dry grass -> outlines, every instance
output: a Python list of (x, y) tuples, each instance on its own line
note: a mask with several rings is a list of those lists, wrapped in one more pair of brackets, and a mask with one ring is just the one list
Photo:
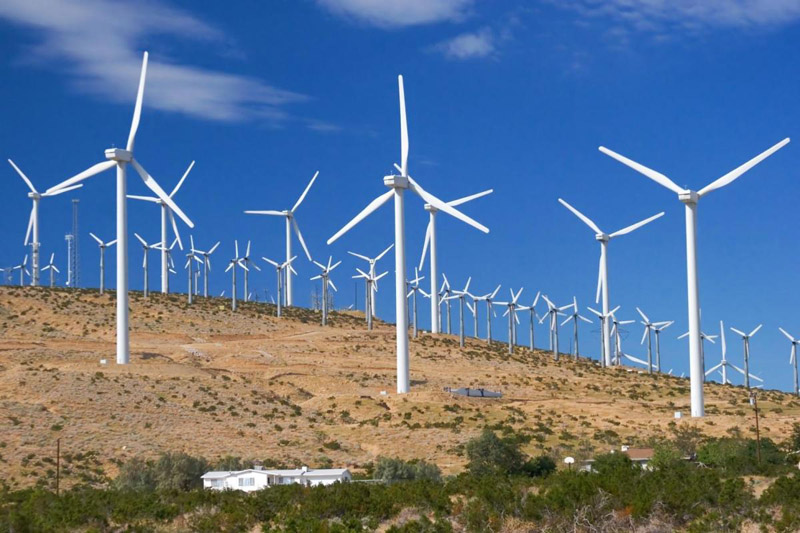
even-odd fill
[[(131, 297), (131, 365), (114, 364), (115, 295), (62, 289), (1, 287), (0, 302), (0, 474), (12, 486), (28, 486), (51, 469), (57, 437), (62, 439), (67, 482), (100, 481), (116, 473), (117, 465), (135, 455), (154, 456), (169, 449), (212, 458), (230, 455), (317, 466), (330, 462), (355, 468), (383, 455), (425, 459), (436, 463), (447, 473), (457, 472), (464, 466), (463, 445), (487, 424), (501, 430), (511, 428), (532, 438), (525, 451), (582, 457), (623, 443), (644, 445), (670, 436), (676, 409), (688, 413), (688, 380), (662, 375), (650, 376), (621, 368), (603, 369), (588, 361), (553, 361), (549, 353), (520, 349), (510, 357), (503, 346), (469, 338), (465, 349), (459, 349), (457, 337), (424, 335), (411, 343), (412, 393), (395, 396), (394, 327), (380, 323), (369, 333), (357, 313), (333, 313), (328, 329), (319, 327), (318, 314), (302, 309), (289, 309), (285, 318), (276, 319), (273, 305), (248, 303), (232, 314), (228, 300), (214, 298), (187, 305), (183, 296), (154, 294), (146, 301), (136, 292)], [(679, 425), (694, 425), (708, 435), (749, 434), (752, 418), (744, 389), (707, 383), (707, 418), (678, 420)], [(800, 402), (785, 393), (765, 391), (761, 397), (763, 435), (780, 440), (800, 414)], [(456, 398), (442, 391), (445, 386), (483, 387), (504, 392), (502, 400)]]

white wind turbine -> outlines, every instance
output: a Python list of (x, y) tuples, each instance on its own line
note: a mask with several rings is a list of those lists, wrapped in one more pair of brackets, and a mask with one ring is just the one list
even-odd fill
[(615, 312), (620, 309), (621, 306), (617, 305), (614, 309), (609, 311), (609, 313), (603, 313), (590, 307), (587, 307), (588, 310), (596, 315), (600, 321), (601, 328), (600, 329), (600, 343), (601, 347), (600, 356), (600, 362), (602, 367), (607, 367), (606, 360), (611, 358), (606, 352), (609, 343), (606, 342), (606, 331), (610, 331), (606, 327), (609, 318), (613, 317)]
[[(172, 256), (172, 251), (175, 246), (178, 242), (177, 236), (173, 241), (168, 247), (163, 244), (165, 243), (159, 243), (152, 246), (154, 250), (155, 249), (166, 253), (167, 260), (168, 266), (168, 273), (177, 274)], [(169, 293), (169, 277), (167, 277), (167, 283), (166, 285), (167, 293)]]
[(208, 288), (209, 278), (208, 276), (211, 269), (210, 256), (217, 248), (220, 244), (220, 241), (217, 241), (210, 250), (206, 251), (195, 249), (191, 250), (195, 253), (202, 256), (203, 272), (203, 296), (208, 298)]
[(749, 333), (747, 333), (732, 327), (730, 329), (742, 337), (743, 343), (744, 365), (744, 371), (745, 387), (750, 390), (750, 378), (752, 377), (757, 380), (763, 382), (760, 378), (753, 376), (749, 373), (750, 349), (750, 338), (756, 334), (761, 328), (763, 324), (759, 324), (756, 328)]
[[(481, 296), (473, 297), (477, 307), (477, 301), (486, 301), (487, 319), (487, 334), (486, 339), (489, 344), (492, 342), (492, 319), (493, 315), (496, 316), (492, 307), (494, 299), (501, 287), (499, 284), (494, 291)], [(477, 328), (476, 330), (476, 338), (477, 336)]]
[(511, 298), (510, 301), (492, 301), (491, 304), (496, 305), (504, 306), (508, 309), (502, 314), (509, 317), (508, 334), (508, 348), (509, 354), (513, 354), (513, 349), (515, 338), (515, 322), (519, 320), (516, 314), (517, 303), (520, 296), (524, 289), (525, 288), (520, 288), (516, 295), (512, 289), (509, 289)]
[(722, 358), (720, 363), (706, 371), (704, 376), (707, 377), (716, 371), (720, 371), (722, 378), (722, 383), (725, 384), (732, 384), (727, 375), (728, 366), (739, 371), (744, 374), (744, 371), (727, 361), (726, 356), (727, 348), (724, 327), (723, 321), (720, 321), (720, 329), (721, 351)]
[[(636, 307), (637, 312), (639, 313), (643, 320), (641, 324), (645, 326), (642, 338), (639, 344), (643, 344), (646, 339), (647, 341), (647, 361), (648, 373), (652, 373), (653, 364), (652, 349), (652, 334), (655, 332), (657, 336), (661, 326), (666, 327), (672, 323), (664, 322), (651, 322), (645, 313), (638, 307)], [(660, 344), (657, 337), (657, 344), (659, 344), (659, 354), (657, 358), (658, 360), (656, 365), (658, 373), (660, 370)]]
[[(243, 211), (247, 214), (280, 216), (285, 218), (286, 260), (289, 261), (292, 256), (292, 231), (293, 229), (309, 261), (312, 261), (312, 257), (305, 243), (296, 220), (295, 213), (303, 201), (319, 174), (318, 170), (314, 175), (297, 201), (291, 209), (282, 211), (274, 210), (249, 210)], [(293, 294), (292, 273), (296, 271), (292, 268), (285, 273), (286, 277), (285, 304), (288, 306), (293, 306)]]
[(377, 291), (377, 281), (387, 275), (388, 271), (385, 272), (377, 276), (373, 276), (357, 268), (358, 275), (352, 276), (354, 279), (363, 278), (366, 280), (367, 298), (366, 305), (367, 313), (367, 324), (368, 330), (373, 330), (373, 314), (370, 312), (372, 299)]
[(22, 263), (18, 265), (14, 266), (10, 270), (12, 277), (13, 275), (13, 270), (20, 270), (20, 280), (19, 285), (22, 286), (24, 285), (24, 276), (26, 273), (30, 277), (31, 275), (27, 268), (28, 255), (26, 254)]
[(295, 260), (297, 256), (292, 257), (283, 263), (279, 263), (268, 258), (262, 256), (262, 259), (276, 268), (277, 278), (277, 292), (276, 313), (277, 317), (282, 317), (282, 308), (284, 297), (284, 282), (285, 274), (291, 271), (296, 275), (297, 274), (291, 264)]
[[(702, 378), (704, 383), (705, 379), (705, 362), (704, 355), (705, 341), (707, 340), (713, 344), (715, 344), (715, 340), (717, 337), (717, 335), (708, 335), (701, 331), (700, 334), (701, 342), (700, 353), (701, 365), (704, 372)], [(683, 334), (677, 337), (677, 339), (681, 339), (686, 338), (690, 336), (690, 331), (688, 331)]]
[[(659, 213), (655, 215), (610, 234), (603, 232), (594, 222), (564, 200), (559, 197), (558, 201), (569, 210), (595, 232), (595, 237), (601, 246), (598, 275), (598, 281), (595, 304), (599, 301), (602, 289), (602, 310), (604, 314), (609, 315), (610, 299), (608, 284), (608, 258), (607, 256), (608, 244), (611, 239), (627, 234), (663, 216), (664, 212)], [(611, 363), (610, 357), (611, 351), (609, 322), (605, 320), (604, 329), (604, 336), (606, 344), (604, 350), (606, 356), (605, 365), (610, 367)]]
[[(374, 278), (376, 275), (375, 267), (377, 262), (394, 247), (393, 243), (374, 258), (372, 258), (350, 251), (347, 253), (353, 256), (359, 258), (368, 262), (369, 268), (368, 272), (370, 277)], [(370, 303), (367, 309), (371, 310), (372, 316), (376, 316), (376, 301), (375, 294), (377, 291), (377, 284), (372, 286), (372, 293), (365, 294), (365, 298), (369, 299)], [(365, 284), (369, 282), (365, 280)], [(365, 315), (369, 313), (365, 313)]]
[(225, 270), (225, 272), (232, 271), (232, 294), (231, 299), (232, 311), (236, 311), (237, 307), (236, 273), (236, 264), (246, 271), (249, 270), (247, 266), (243, 264), (243, 260), (239, 255), (238, 240), (235, 240), (235, 257), (230, 260), (228, 266)]
[(421, 292), (426, 298), (431, 296), (420, 287), (419, 282), (423, 280), (425, 276), (420, 276), (417, 268), (415, 268), (415, 279), (408, 281), (409, 291), (406, 296), (412, 300), (412, 324), (413, 338), (417, 338), (418, 334), (417, 293)]
[[(132, 195), (127, 195), (127, 198), (131, 199), (151, 202), (160, 206), (161, 242), (163, 243), (168, 242), (167, 219), (171, 225), (180, 250), (183, 250), (183, 248), (178, 228), (173, 212), (168, 204), (159, 197)], [(166, 295), (169, 291), (169, 268), (168, 251), (162, 247), (161, 252), (161, 291)], [(172, 199), (180, 188), (196, 162), (192, 161), (183, 175), (172, 191), (168, 196)]]
[(579, 309), (576, 297), (573, 297), (573, 302), (572, 306), (573, 312), (562, 322), (562, 326), (566, 325), (569, 321), (573, 321), (573, 355), (576, 360), (580, 357), (579, 346), (579, 337), (578, 333), (579, 329), (579, 321), (583, 321), (592, 325), (592, 321), (585, 317), (579, 314)]
[(660, 335), (662, 331), (672, 325), (675, 321), (667, 321), (665, 322), (660, 322), (655, 325), (656, 326), (653, 330), (655, 334), (656, 342), (656, 368), (657, 372), (661, 372), (660, 342)]
[(199, 270), (195, 274), (194, 267), (195, 261), (202, 264), (204, 262), (197, 256), (192, 235), (190, 235), (190, 248), (186, 256), (187, 260), (184, 267), (187, 271), (187, 279), (188, 283), (187, 292), (188, 303), (192, 304), (194, 300), (194, 297), (197, 293), (197, 274), (199, 274)]
[(627, 325), (635, 323), (635, 320), (619, 320), (616, 316), (614, 312), (610, 314), (612, 321), (612, 331), (611, 333), (615, 340), (615, 345), (614, 347), (615, 351), (614, 364), (618, 365), (622, 365), (622, 357), (623, 357), (646, 366), (646, 362), (633, 357), (628, 354), (625, 354), (622, 348), (622, 341), (620, 329), (620, 326)]
[[(418, 267), (421, 272), (425, 261), (428, 246), (430, 245), (431, 254), (430, 269), (430, 286), (431, 294), (437, 294), (438, 278), (438, 264), (436, 222), (436, 215), (439, 209), (430, 204), (425, 204), (424, 209), (429, 212), (429, 222), (427, 228), (420, 262)], [(439, 329), (440, 319), (440, 310), (439, 303), (435, 298), (431, 298), (431, 333), (440, 333)], [(490, 189), (475, 194), (447, 202), (447, 206), (455, 207), (492, 193), (494, 189)], [(450, 321), (448, 316), (448, 326)], [(448, 328), (448, 334), (451, 332)]]
[(558, 315), (565, 316), (564, 311), (573, 307), (573, 304), (569, 304), (561, 307), (556, 306), (547, 296), (543, 295), (542, 297), (548, 305), (548, 311), (542, 318), (540, 322), (541, 324), (545, 318), (549, 318), (550, 338), (550, 346), (553, 353), (554, 360), (559, 361), (559, 329)]
[(116, 298), (117, 315), (116, 356), (117, 364), (128, 364), (130, 357), (129, 334), (128, 262), (127, 258), (128, 250), (127, 211), (126, 195), (127, 191), (126, 168), (129, 163), (133, 166), (146, 185), (174, 211), (190, 228), (195, 226), (182, 211), (138, 162), (133, 156), (135, 137), (140, 121), (147, 66), (148, 55), (145, 51), (131, 128), (125, 149), (110, 148), (105, 151), (106, 161), (97, 164), (54, 187), (46, 192), (52, 192), (72, 186), (83, 180), (116, 166), (117, 263)]
[[(452, 333), (451, 308), (451, 297), (453, 292), (446, 275), (442, 272), (443, 282), (438, 293), (438, 303), (437, 308), (442, 305), (446, 305), (446, 332), (448, 335)], [(440, 310), (436, 317), (440, 332), (442, 328), (441, 325), (442, 321), (441, 314)]]
[(536, 306), (541, 295), (540, 291), (538, 291), (534, 299), (532, 304), (529, 306), (520, 306), (516, 309), (519, 311), (529, 311), (529, 347), (532, 352), (535, 348), (535, 320), (537, 315), (536, 310)]
[[(261, 271), (260, 267), (254, 262), (250, 259), (251, 242), (248, 240), (246, 251), (241, 264), (250, 268), (254, 268), (258, 271)], [(249, 270), (245, 269), (243, 274), (244, 282), (244, 300), (245, 302), (249, 301)]]
[(316, 261), (312, 261), (322, 270), (322, 273), (309, 279), (314, 280), (321, 279), (322, 283), (322, 326), (327, 326), (328, 308), (328, 287), (329, 287), (338, 292), (336, 287), (332, 280), (330, 280), (330, 273), (341, 264), (341, 260), (332, 265), (332, 256), (330, 256), (327, 265), (322, 264)]
[(794, 389), (794, 393), (796, 396), (800, 396), (800, 387), (798, 381), (798, 373), (797, 350), (797, 345), (800, 344), (800, 340), (797, 340), (788, 333), (782, 328), (779, 327), (779, 330), (790, 340), (791, 344), (790, 361), (790, 365), (793, 365)]
[(449, 299), (459, 299), (459, 320), (460, 324), (459, 337), (459, 342), (461, 347), (465, 346), (464, 304), (467, 296), (469, 296), (469, 286), (471, 281), (471, 277), (469, 277), (463, 290), (454, 290), (452, 295), (446, 298)]
[(697, 268), (697, 204), (700, 198), (711, 192), (729, 184), (756, 165), (790, 142), (788, 137), (769, 149), (730, 172), (717, 179), (698, 191), (682, 188), (666, 176), (601, 146), (600, 151), (642, 174), (678, 195), (678, 198), (685, 206), (687, 264), (687, 291), (690, 353), (691, 415), (696, 418), (704, 416), (703, 384), (704, 378), (704, 370), (701, 349), (701, 337), (699, 287)]
[[(143, 286), (143, 295), (146, 299), (149, 295), (149, 279), (148, 266), (149, 250), (156, 247), (156, 245), (152, 245), (147, 243), (138, 233), (134, 233), (134, 235), (139, 241), (143, 247), (143, 273), (144, 277)], [(159, 245), (162, 243), (158, 243)]]
[[(49, 190), (44, 193), (39, 193), (30, 180), (12, 160), (8, 159), (10, 164), (20, 176), (26, 184), (30, 190), (28, 196), (32, 201), (32, 205), (25, 237), (24, 244), (26, 247), (30, 243), (32, 247), (32, 268), (31, 283), (34, 287), (39, 285), (40, 271), (40, 247), (39, 236), (40, 232), (39, 223), (39, 200), (44, 197), (55, 196), (82, 187), (82, 184), (51, 191)], [(32, 240), (30, 239), (32, 231)], [(53, 273), (51, 269), (51, 278)]]
[(401, 149), (401, 166), (395, 165), (400, 174), (384, 177), (384, 184), (391, 189), (374, 200), (352, 220), (327, 241), (329, 245), (390, 199), (394, 197), (395, 217), (395, 308), (397, 351), (397, 393), (407, 393), (409, 389), (408, 325), (407, 323), (405, 282), (407, 278), (405, 255), (404, 192), (407, 188), (422, 198), (424, 202), (487, 233), (488, 229), (424, 190), (408, 173), (408, 158), (409, 146), (403, 80), (402, 76), (398, 76), (400, 111)]
[(115, 239), (109, 242), (105, 242), (100, 239), (94, 234), (90, 232), (90, 236), (98, 243), (100, 252), (100, 261), (99, 265), (100, 271), (100, 281), (99, 290), (100, 294), (104, 294), (105, 286), (105, 260), (104, 262), (105, 249), (112, 246), (119, 241)]
[(60, 272), (53, 262), (54, 260), (54, 253), (51, 253), (50, 262), (42, 269), (43, 271), (50, 270), (50, 286), (52, 289), (55, 285), (55, 273), (60, 273)]

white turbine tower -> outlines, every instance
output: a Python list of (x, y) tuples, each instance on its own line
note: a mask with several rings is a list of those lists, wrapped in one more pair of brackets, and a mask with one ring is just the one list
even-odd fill
[(492, 301), (493, 305), (505, 306), (507, 308), (503, 315), (509, 317), (508, 334), (508, 350), (509, 354), (513, 354), (513, 349), (515, 338), (515, 322), (519, 320), (516, 314), (516, 309), (518, 306), (517, 302), (524, 289), (521, 287), (517, 293), (514, 293), (513, 289), (509, 289), (511, 298), (510, 301)]
[[(491, 344), (492, 340), (492, 317), (496, 315), (492, 307), (494, 299), (501, 287), (499, 284), (494, 291), (481, 296), (474, 297), (474, 301), (476, 302), (476, 307), (478, 301), (486, 301), (487, 317), (487, 335), (486, 337), (487, 343)], [(476, 338), (477, 336), (477, 329), (476, 331)]]
[(367, 313), (367, 324), (368, 330), (373, 330), (373, 314), (369, 311), (374, 294), (378, 292), (377, 285), (377, 281), (387, 275), (388, 271), (385, 272), (377, 276), (373, 276), (357, 268), (355, 269), (359, 274), (351, 277), (354, 279), (362, 278), (366, 280), (367, 298), (366, 305)]
[(297, 256), (292, 257), (283, 263), (279, 263), (268, 258), (262, 256), (262, 259), (276, 268), (277, 280), (277, 289), (276, 316), (281, 318), (282, 314), (282, 308), (284, 297), (284, 282), (285, 274), (290, 271), (297, 275), (297, 274), (291, 264), (295, 260)]
[(248, 269), (245, 269), (243, 274), (244, 282), (244, 300), (245, 302), (249, 301), (250, 297), (249, 286), (249, 268), (254, 268), (258, 271), (261, 271), (260, 267), (254, 262), (250, 259), (251, 242), (252, 241), (248, 240), (245, 256), (241, 258), (242, 260), (241, 264), (248, 267)]
[[(353, 256), (359, 258), (368, 262), (369, 268), (368, 272), (370, 277), (374, 278), (376, 275), (375, 267), (377, 262), (395, 246), (392, 244), (375, 257), (371, 258), (351, 251), (347, 253)], [(376, 301), (375, 294), (377, 291), (377, 284), (372, 285), (372, 292), (368, 294), (365, 294), (365, 298), (369, 299), (370, 303), (367, 309), (371, 310), (372, 316), (376, 316)], [(365, 280), (365, 284), (369, 282)]]
[(600, 362), (602, 367), (607, 367), (606, 361), (611, 359), (606, 350), (609, 349), (609, 342), (607, 342), (606, 332), (608, 331), (610, 336), (610, 329), (607, 329), (606, 325), (608, 322), (609, 318), (613, 317), (615, 312), (620, 309), (621, 306), (617, 305), (614, 309), (609, 311), (609, 313), (604, 313), (587, 306), (587, 309), (598, 317), (601, 326), (600, 331)]
[[(569, 210), (595, 232), (595, 237), (601, 246), (598, 275), (598, 281), (595, 304), (599, 302), (602, 289), (602, 310), (604, 314), (609, 315), (610, 299), (608, 284), (608, 260), (607, 253), (609, 241), (613, 238), (627, 234), (663, 216), (664, 212), (660, 213), (610, 234), (603, 232), (594, 222), (564, 200), (559, 197), (558, 201)], [(604, 329), (604, 336), (606, 344), (604, 350), (606, 356), (605, 365), (610, 367), (611, 363), (610, 358), (611, 351), (609, 322), (605, 320)]]
[(196, 249), (192, 250), (203, 257), (202, 261), (203, 265), (203, 296), (208, 298), (208, 288), (209, 278), (208, 276), (211, 269), (210, 256), (217, 248), (220, 244), (220, 241), (218, 241), (207, 251)]
[(720, 371), (722, 378), (722, 384), (733, 384), (728, 378), (727, 373), (728, 367), (730, 367), (744, 373), (744, 371), (727, 361), (726, 356), (727, 348), (724, 327), (723, 321), (720, 321), (720, 329), (721, 351), (722, 358), (720, 363), (711, 368), (705, 372), (705, 377), (707, 377), (716, 371)]
[(143, 282), (143, 294), (144, 298), (147, 298), (149, 294), (149, 279), (148, 266), (149, 250), (155, 247), (157, 245), (152, 245), (147, 243), (138, 233), (134, 233), (134, 235), (139, 241), (143, 247), (143, 273), (144, 277)]
[[(31, 283), (34, 287), (39, 285), (40, 271), (40, 247), (39, 236), (40, 232), (39, 223), (39, 200), (44, 197), (55, 196), (82, 187), (82, 184), (80, 184), (56, 190), (39, 193), (30, 180), (12, 160), (8, 159), (10, 164), (20, 176), (26, 184), (30, 190), (28, 196), (32, 201), (32, 205), (24, 243), (25, 247), (30, 243), (32, 247), (32, 270)], [(51, 268), (51, 279), (53, 273)], [(31, 239), (31, 231), (33, 235)]]
[(463, 290), (454, 290), (452, 295), (447, 298), (450, 299), (459, 299), (459, 321), (460, 325), (459, 334), (459, 341), (460, 347), (465, 347), (465, 339), (464, 306), (466, 298), (469, 294), (469, 286), (471, 281), (471, 277), (469, 277)]
[(659, 322), (654, 329), (655, 336), (656, 340), (656, 366), (657, 372), (661, 372), (660, 340), (660, 335), (662, 331), (672, 325), (674, 321)]
[(516, 309), (519, 311), (529, 311), (529, 347), (532, 352), (535, 348), (535, 320), (537, 315), (536, 310), (536, 306), (541, 295), (540, 291), (538, 291), (531, 305), (529, 306), (520, 306)]
[(53, 262), (54, 260), (54, 253), (51, 253), (50, 262), (41, 270), (45, 271), (50, 270), (50, 286), (52, 289), (55, 285), (55, 273), (60, 273), (60, 272)]
[[(177, 236), (173, 241), (169, 247), (165, 246), (164, 243), (159, 243), (152, 246), (153, 248), (162, 252), (166, 254), (168, 266), (168, 274), (177, 274), (172, 256), (172, 251), (175, 246), (178, 242)], [(166, 292), (169, 293), (169, 277), (167, 277)]]
[(567, 319), (560, 325), (565, 326), (569, 321), (573, 321), (573, 355), (576, 360), (580, 357), (579, 346), (579, 321), (583, 321), (587, 323), (592, 324), (591, 320), (579, 314), (579, 309), (576, 297), (573, 297), (573, 303), (572, 305), (573, 313), (567, 317)]
[(140, 119), (146, 74), (148, 54), (144, 52), (142, 69), (131, 128), (125, 149), (110, 148), (105, 151), (106, 161), (95, 165), (47, 191), (51, 192), (69, 187), (83, 180), (116, 166), (117, 258), (116, 302), (117, 312), (116, 358), (118, 364), (128, 364), (130, 359), (129, 332), (128, 259), (127, 200), (126, 196), (127, 192), (126, 167), (130, 163), (141, 177), (145, 184), (149, 188), (171, 208), (190, 228), (195, 226), (192, 222), (163, 190), (147, 171), (133, 157), (134, 142)]
[(556, 306), (546, 295), (542, 295), (542, 297), (548, 305), (548, 311), (541, 319), (540, 324), (547, 317), (550, 321), (549, 325), (550, 331), (550, 347), (553, 352), (553, 357), (557, 362), (559, 359), (559, 335), (558, 326), (559, 328), (558, 315), (567, 316), (562, 312), (574, 306), (570, 304), (560, 307)]
[[(312, 261), (312, 257), (305, 243), (296, 220), (295, 213), (303, 201), (319, 174), (318, 170), (314, 175), (297, 201), (291, 209), (282, 211), (274, 210), (249, 210), (243, 211), (247, 214), (280, 216), (285, 218), (285, 229), (286, 261), (289, 261), (292, 256), (292, 231), (293, 229), (309, 261)], [(286, 306), (293, 306), (293, 294), (292, 273), (296, 271), (292, 268), (285, 273), (286, 279), (285, 302)]]
[(109, 242), (105, 242), (100, 239), (94, 234), (90, 232), (90, 236), (98, 243), (100, 252), (100, 260), (99, 264), (100, 272), (100, 277), (99, 290), (100, 294), (104, 294), (105, 286), (105, 260), (104, 262), (105, 250), (106, 248), (112, 246), (119, 241), (115, 239)]
[(330, 280), (330, 273), (341, 264), (341, 260), (332, 265), (332, 256), (330, 256), (327, 265), (314, 261), (313, 261), (322, 271), (322, 273), (309, 279), (314, 280), (320, 279), (322, 282), (322, 314), (321, 325), (326, 327), (329, 310), (328, 309), (328, 289), (329, 287), (338, 293), (338, 291), (332, 280)]
[(658, 339), (659, 328), (663, 329), (664, 328), (671, 324), (671, 322), (652, 322), (642, 310), (638, 307), (636, 307), (637, 312), (639, 313), (643, 320), (641, 323), (645, 327), (640, 344), (644, 344), (644, 341), (647, 340), (647, 361), (648, 373), (652, 373), (653, 365), (652, 338), (652, 334), (656, 332), (658, 349), (657, 363), (656, 364), (657, 372), (660, 372), (660, 343)]
[(699, 287), (697, 271), (697, 204), (700, 198), (713, 191), (729, 184), (756, 165), (790, 142), (790, 138), (786, 138), (769, 149), (730, 172), (724, 175), (698, 191), (682, 188), (666, 176), (601, 146), (600, 151), (644, 175), (678, 195), (678, 198), (685, 206), (687, 264), (687, 290), (690, 354), (691, 414), (694, 418), (704, 416), (703, 384), (704, 378), (704, 370), (701, 352), (701, 337)]
[(405, 250), (404, 193), (407, 188), (422, 198), (424, 202), (487, 233), (488, 229), (424, 190), (408, 173), (408, 158), (409, 146), (403, 80), (402, 76), (398, 77), (400, 112), (401, 146), (401, 166), (394, 164), (401, 174), (384, 177), (383, 182), (391, 189), (374, 200), (352, 220), (327, 241), (329, 245), (390, 199), (394, 198), (395, 216), (395, 308), (397, 352), (397, 393), (408, 393), (410, 380), (409, 371), (408, 332), (405, 291), (406, 273)]
[(238, 240), (235, 240), (235, 257), (231, 259), (228, 266), (225, 270), (225, 272), (232, 271), (232, 290), (231, 301), (232, 311), (237, 311), (237, 300), (236, 277), (236, 264), (246, 271), (249, 270), (247, 266), (243, 264), (243, 259), (239, 255)]
[(11, 268), (10, 271), (13, 277), (13, 270), (20, 270), (20, 280), (19, 285), (22, 286), (24, 285), (24, 275), (27, 274), (30, 278), (31, 274), (27, 269), (28, 254), (26, 254), (22, 263)]
[(747, 333), (732, 327), (730, 329), (742, 337), (743, 343), (744, 365), (744, 371), (745, 387), (750, 390), (750, 379), (751, 375), (749, 372), (750, 350), (750, 338), (756, 334), (761, 328), (763, 324), (759, 324), (756, 328), (749, 333)]
[[(182, 243), (175, 218), (173, 212), (168, 204), (160, 198), (156, 197), (135, 195), (127, 195), (127, 198), (132, 199), (151, 202), (160, 206), (161, 242), (164, 243), (168, 242), (167, 231), (167, 224), (168, 218), (173, 230), (174, 236), (177, 241), (180, 250), (183, 250)], [(169, 291), (169, 268), (168, 251), (162, 247), (161, 252), (161, 291), (166, 295)], [(183, 175), (170, 194), (168, 198), (173, 199), (196, 162), (192, 161)]]
[(782, 328), (779, 327), (779, 330), (790, 340), (791, 344), (790, 361), (790, 365), (793, 365), (794, 389), (794, 393), (796, 396), (800, 396), (800, 387), (798, 381), (798, 373), (797, 350), (797, 345), (800, 344), (800, 340), (797, 340), (788, 333)]
[[(426, 232), (423, 249), (418, 269), (422, 271), (425, 260), (428, 247), (430, 245), (431, 254), (430, 267), (430, 286), (431, 294), (437, 294), (438, 278), (438, 256), (436, 226), (436, 216), (438, 209), (434, 206), (430, 204), (425, 204), (424, 209), (429, 212), (429, 221)], [(439, 315), (440, 311), (439, 303), (435, 298), (431, 298), (431, 333), (440, 333), (439, 329), (440, 319)], [(448, 202), (447, 206), (455, 207), (492, 193), (494, 189), (490, 189), (465, 197)]]
[(421, 292), (425, 298), (431, 296), (420, 287), (419, 282), (423, 280), (425, 276), (420, 276), (417, 268), (415, 268), (415, 278), (409, 281), (409, 291), (406, 296), (412, 300), (412, 326), (413, 338), (418, 338), (418, 324), (417, 301), (417, 293)]
[[(445, 305), (446, 307), (446, 332), (448, 335), (452, 333), (451, 306), (451, 297), (453, 292), (446, 275), (442, 272), (443, 282), (438, 293), (438, 306)], [(440, 331), (442, 329), (441, 325), (442, 321), (441, 316), (441, 309), (437, 316), (437, 321)]]

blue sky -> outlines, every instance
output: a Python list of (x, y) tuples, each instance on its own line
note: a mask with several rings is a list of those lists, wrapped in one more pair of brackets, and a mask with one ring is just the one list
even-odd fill
[[(214, 257), (213, 293), (231, 289), (222, 268), (233, 252), (233, 239), (253, 239), (254, 255), (283, 256), (283, 221), (243, 215), (243, 209), (289, 209), (317, 169), (321, 175), (296, 215), (314, 257), (345, 259), (333, 277), (339, 288), (338, 305), (352, 304), (355, 259), (345, 256), (346, 249), (374, 256), (392, 240), (392, 209), (388, 205), (329, 248), (324, 241), (383, 190), (382, 178), (399, 158), (396, 74), (405, 76), (411, 145), (410, 174), (444, 201), (492, 187), (496, 193), (462, 209), (492, 229), (487, 236), (445, 216), (439, 216), (440, 265), (456, 287), (472, 275), (474, 291), (525, 286), (524, 303), (540, 289), (561, 305), (576, 295), (583, 309), (594, 299), (598, 248), (591, 231), (556, 202), (561, 196), (610, 232), (663, 210), (667, 216), (610, 244), (610, 289), (621, 319), (634, 318), (637, 304), (655, 320), (677, 320), (663, 339), (664, 368), (688, 369), (687, 342), (674, 337), (686, 330), (684, 210), (673, 194), (597, 151), (602, 144), (668, 175), (681, 186), (701, 187), (794, 132), (798, 119), (800, 2), (783, 0), (703, 1), (630, 0), (551, 2), (440, 0), (327, 0), (251, 2), (234, 9), (216, 2), (4, 1), (0, 7), (0, 95), (4, 104), (0, 146), (42, 190), (103, 159), (103, 149), (126, 142), (142, 52), (149, 49), (151, 62), (136, 156), (166, 189), (172, 188), (191, 159), (198, 162), (175, 200), (196, 223), (195, 239), (200, 248), (224, 241)], [(799, 151), (795, 141), (728, 187), (701, 200), (699, 211), (699, 267), (705, 331), (718, 330), (719, 322), (749, 331), (762, 321), (766, 326), (752, 341), (752, 369), (773, 388), (790, 389), (789, 345), (777, 326), (800, 336), (796, 283), (800, 252), (796, 242)], [(97, 250), (87, 231), (114, 238), (114, 180), (111, 172), (92, 178), (75, 196), (81, 199), (82, 281), (97, 285)], [(23, 181), (6, 165), (3, 192), (1, 265), (17, 264), (26, 251), (22, 245), (30, 207)], [(71, 211), (67, 194), (41, 202), (43, 261), (54, 251), (63, 273)], [(409, 199), (406, 216), (410, 268), (418, 261), (427, 217), (419, 200)], [(154, 242), (158, 237), (158, 208), (131, 202), (128, 227)], [(299, 303), (307, 305), (316, 268), (301, 258), (296, 292)], [(393, 320), (393, 292), (386, 282), (378, 296), (380, 316)], [(141, 288), (141, 248), (131, 245), (131, 287)], [(626, 351), (643, 356), (638, 324), (624, 343)], [(274, 291), (274, 271), (265, 268), (251, 283)], [(728, 332), (728, 358), (741, 365), (741, 342)], [(582, 346), (596, 352), (597, 325), (583, 328)], [(139, 178), (129, 173), (129, 192), (147, 193)], [(707, 367), (718, 362), (719, 348), (708, 346)], [(111, 253), (107, 270), (113, 286), (114, 258)], [(536, 331), (541, 345), (547, 340), (543, 325)], [(185, 275), (178, 275), (171, 284), (184, 288)], [(504, 320), (497, 318), (495, 332), (505, 332)]]

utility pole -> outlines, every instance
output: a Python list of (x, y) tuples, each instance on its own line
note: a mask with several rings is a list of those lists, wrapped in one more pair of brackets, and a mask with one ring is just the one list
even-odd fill
[(755, 390), (751, 390), (750, 395), (750, 402), (754, 409), (755, 417), (756, 436), (757, 442), (757, 462), (760, 466), (761, 462), (761, 446), (760, 439), (759, 418), (757, 400), (757, 394)]

